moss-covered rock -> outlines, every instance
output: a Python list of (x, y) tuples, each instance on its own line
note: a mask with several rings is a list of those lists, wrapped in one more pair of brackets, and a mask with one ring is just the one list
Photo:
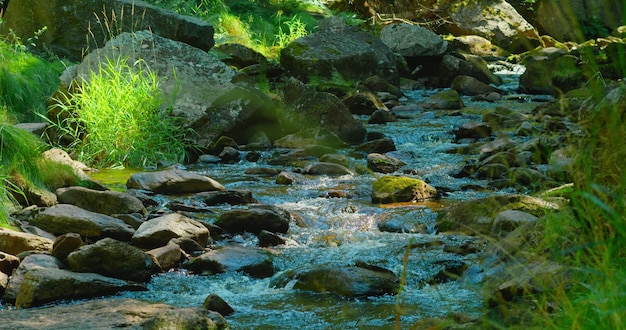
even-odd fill
[(516, 210), (528, 213), (537, 217), (541, 217), (550, 211), (559, 209), (561, 205), (539, 198), (530, 196), (514, 194), (496, 195), (483, 198), (465, 201), (449, 206), (440, 213), (436, 222), (438, 232), (462, 232), (470, 234), (480, 234), (489, 235), (492, 231), (492, 229), (496, 215), (503, 211), (510, 210)]
[(419, 201), (431, 199), (435, 199), (439, 197), (438, 191), (436, 189), (425, 182), (419, 179), (402, 176), (384, 176), (373, 182), (372, 201), (374, 203), (389, 203), (400, 202)]

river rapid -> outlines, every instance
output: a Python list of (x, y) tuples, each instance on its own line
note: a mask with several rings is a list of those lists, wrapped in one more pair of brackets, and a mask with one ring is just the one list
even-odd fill
[[(446, 193), (443, 199), (432, 202), (380, 205), (371, 203), (372, 182), (377, 178), (370, 174), (332, 177), (326, 176), (307, 176), (305, 181), (289, 185), (277, 185), (274, 176), (251, 175), (245, 174), (246, 169), (260, 167), (292, 170), (267, 163), (277, 150), (266, 151), (257, 162), (242, 161), (236, 164), (196, 164), (188, 166), (187, 170), (207, 175), (222, 183), (229, 190), (248, 189), (260, 203), (278, 206), (300, 216), (305, 226), (292, 225), (285, 236), (286, 244), (269, 248), (275, 254), (274, 265), (279, 272), (312, 265), (331, 265), (344, 266), (364, 263), (392, 270), (403, 282), (400, 294), (366, 298), (347, 298), (328, 293), (312, 293), (285, 287), (275, 288), (270, 285), (271, 278), (258, 279), (239, 273), (227, 273), (215, 275), (195, 275), (181, 269), (157, 275), (150, 280), (147, 292), (124, 292), (121, 296), (180, 306), (200, 306), (210, 293), (219, 294), (236, 312), (226, 318), (233, 329), (377, 329), (410, 328), (416, 321), (428, 317), (440, 317), (456, 312), (477, 316), (483, 313), (484, 300), (481, 294), (481, 248), (485, 245), (480, 237), (438, 234), (434, 224), (437, 214), (442, 208), (458, 201), (481, 197), (489, 194), (511, 192), (475, 188), (487, 187), (486, 182), (469, 178), (458, 179), (451, 176), (462, 167), (467, 155), (448, 152), (472, 141), (455, 141), (451, 131), (467, 121), (482, 121), (481, 110), (503, 106), (526, 113), (536, 105), (529, 96), (517, 95), (495, 103), (475, 102), (464, 96), (466, 108), (454, 113), (448, 110), (415, 110), (402, 112), (402, 119), (382, 125), (367, 125), (368, 130), (382, 132), (395, 142), (397, 150), (387, 154), (408, 163), (397, 174), (419, 177)], [(443, 283), (429, 281), (450, 262), (461, 262), (469, 266), (461, 278)], [(258, 240), (254, 235), (243, 234), (215, 242), (216, 246), (234, 244), (256, 247)], [(497, 72), (505, 79), (505, 85), (499, 87), (513, 92), (517, 89), (516, 80), (523, 68), (515, 67), (511, 70)], [(432, 90), (407, 91), (402, 103), (417, 103), (437, 91)], [(232, 207), (224, 205), (214, 208), (215, 212), (201, 215), (202, 220), (213, 222), (221, 212)], [(379, 229), (380, 224), (390, 221), (400, 228), (405, 228), (404, 232), (386, 232)], [(457, 254), (452, 247), (476, 246), (475, 253)], [(349, 198), (328, 198), (327, 191), (344, 191)], [(103, 171), (93, 177), (103, 181), (115, 175), (109, 171)], [(351, 158), (351, 169), (357, 164), (365, 165), (365, 159)], [(125, 183), (123, 178), (107, 182), (113, 187)], [(337, 151), (348, 155), (351, 149)]]

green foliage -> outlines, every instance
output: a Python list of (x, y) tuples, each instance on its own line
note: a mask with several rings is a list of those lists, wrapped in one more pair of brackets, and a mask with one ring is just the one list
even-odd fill
[(215, 35), (216, 43), (222, 43), (235, 42), (251, 48), (261, 53), (270, 59), (277, 59), (281, 48), (293, 40), (307, 34), (314, 29), (317, 24), (317, 18), (313, 15), (327, 14), (325, 9), (313, 6), (297, 0), (262, 0), (250, 1), (236, 0), (232, 1), (224, 0), (153, 0), (148, 2), (180, 13), (198, 17), (212, 24), (215, 28)]
[(39, 115), (45, 113), (48, 99), (58, 87), (58, 77), (65, 68), (65, 63), (58, 60), (49, 61), (31, 54), (27, 52), (27, 46), (33, 43), (33, 39), (28, 39), (24, 45), (15, 35), (9, 41), (0, 41), (0, 109), (6, 112), (7, 120), (11, 122), (20, 122), (35, 121), (39, 119)]
[(42, 141), (31, 133), (13, 126), (6, 121), (6, 117), (3, 114), (0, 118), (0, 226), (4, 227), (8, 225), (7, 217), (10, 205), (15, 202), (15, 196), (24, 194), (20, 187), (26, 184), (42, 187), (44, 182), (40, 168), (41, 163), (40, 158), (41, 152), (45, 146)]
[(93, 72), (89, 79), (80, 86), (77, 92), (65, 96), (64, 100), (59, 100), (62, 122), (52, 123), (65, 134), (70, 136), (74, 142), (70, 147), (81, 162), (95, 166), (106, 167), (122, 165), (133, 167), (156, 166), (163, 163), (182, 162), (186, 155), (186, 150), (189, 146), (185, 139), (185, 131), (177, 124), (176, 119), (159, 110), (163, 102), (159, 91), (157, 77), (140, 62), (136, 63), (132, 67), (120, 58), (101, 64), (98, 72)]

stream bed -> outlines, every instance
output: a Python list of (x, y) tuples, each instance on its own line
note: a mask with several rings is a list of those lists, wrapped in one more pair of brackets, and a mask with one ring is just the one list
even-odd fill
[[(266, 151), (257, 162), (242, 161), (236, 164), (197, 164), (186, 166), (187, 170), (207, 175), (222, 183), (228, 190), (249, 189), (259, 203), (278, 206), (301, 217), (304, 226), (291, 225), (289, 232), (283, 236), (287, 243), (269, 248), (274, 254), (274, 265), (278, 272), (314, 265), (332, 265), (343, 266), (365, 263), (390, 270), (403, 280), (400, 294), (365, 298), (347, 298), (329, 293), (316, 293), (293, 289), (289, 286), (276, 288), (270, 285), (271, 278), (257, 279), (241, 273), (226, 273), (214, 275), (194, 275), (182, 269), (156, 275), (149, 281), (147, 292), (123, 292), (120, 296), (180, 306), (200, 306), (209, 294), (217, 294), (234, 309), (235, 313), (225, 318), (234, 329), (391, 329), (400, 321), (400, 328), (407, 329), (418, 320), (428, 317), (440, 317), (456, 312), (478, 316), (483, 312), (484, 304), (481, 289), (482, 272), (480, 264), (482, 241), (480, 237), (438, 234), (434, 225), (437, 214), (442, 208), (458, 201), (481, 197), (491, 194), (513, 192), (484, 189), (466, 189), (466, 187), (486, 187), (486, 182), (469, 178), (458, 179), (451, 176), (463, 166), (466, 155), (446, 152), (470, 142), (455, 142), (451, 131), (467, 121), (482, 121), (480, 109), (499, 105), (526, 112), (536, 105), (531, 102), (520, 102), (518, 98), (490, 103), (473, 101), (463, 97), (469, 112), (463, 109), (455, 115), (446, 110), (419, 110), (402, 112), (403, 119), (383, 125), (367, 125), (368, 130), (380, 131), (395, 142), (397, 150), (387, 154), (408, 163), (397, 174), (418, 177), (447, 192), (443, 199), (431, 202), (378, 205), (371, 202), (372, 183), (378, 176), (369, 174), (338, 176), (307, 176), (305, 181), (289, 185), (276, 185), (275, 176), (245, 175), (246, 169), (258, 167), (292, 170), (268, 163), (274, 150)], [(468, 266), (460, 279), (435, 284), (430, 280), (441, 271), (445, 263), (460, 262)], [(252, 234), (240, 234), (214, 244), (256, 246), (259, 240)], [(93, 178), (113, 187), (122, 188), (127, 176), (123, 175), (114, 180), (106, 179), (116, 175), (110, 170), (95, 174)], [(406, 91), (406, 103), (415, 103), (435, 92), (431, 90)], [(499, 87), (515, 91), (518, 72), (500, 72), (507, 84)], [(203, 220), (211, 222), (232, 206), (217, 206), (214, 212), (202, 215)], [(459, 254), (445, 247), (465, 246), (477, 246), (476, 253)], [(380, 231), (381, 224), (391, 222), (400, 228), (407, 228), (402, 232)], [(327, 191), (346, 191), (348, 198), (328, 198)], [(365, 159), (351, 159), (351, 169), (357, 164), (365, 165)], [(348, 155), (351, 149), (337, 151)]]

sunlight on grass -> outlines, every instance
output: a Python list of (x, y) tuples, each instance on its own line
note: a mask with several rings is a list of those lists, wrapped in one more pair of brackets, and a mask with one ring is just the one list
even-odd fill
[(64, 120), (53, 124), (64, 133), (72, 137), (74, 142), (70, 147), (77, 154), (78, 160), (93, 166), (104, 167), (118, 166), (143, 167), (153, 167), (164, 164), (182, 162), (186, 154), (185, 131), (175, 123), (175, 118), (158, 110), (163, 101), (160, 95), (157, 78), (142, 62), (137, 62), (131, 67), (123, 59), (119, 58), (101, 65), (98, 72), (93, 72), (89, 81), (83, 84), (76, 93), (65, 95), (65, 100), (58, 100)]

